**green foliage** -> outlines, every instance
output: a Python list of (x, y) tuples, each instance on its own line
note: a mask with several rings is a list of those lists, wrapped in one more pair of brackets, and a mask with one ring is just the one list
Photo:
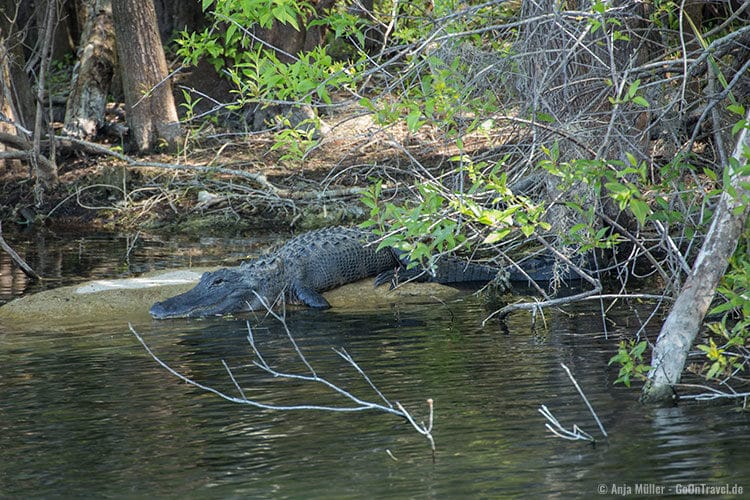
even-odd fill
[(346, 86), (353, 80), (344, 69), (344, 63), (334, 61), (321, 46), (309, 52), (300, 54), (296, 61), (289, 63), (282, 63), (275, 54), (259, 47), (245, 53), (243, 61), (236, 64), (226, 71), (237, 88), (240, 102), (261, 100), (311, 103), (314, 99), (319, 99), (326, 103), (331, 103), (329, 89)]
[(363, 227), (373, 227), (375, 233), (386, 236), (380, 247), (391, 246), (408, 253), (414, 264), (419, 263), (430, 269), (437, 255), (454, 251), (461, 247), (470, 248), (474, 242), (462, 233), (462, 229), (468, 223), (479, 225), (483, 230), (483, 244), (493, 244), (520, 232), (527, 238), (537, 231), (547, 231), (551, 227), (543, 219), (546, 210), (543, 204), (534, 203), (528, 198), (514, 194), (507, 185), (507, 175), (501, 171), (504, 163), (500, 162), (491, 167), (483, 162), (475, 164), (465, 157), (459, 156), (451, 159), (460, 163), (459, 172), (470, 180), (471, 184), (465, 192), (451, 192), (440, 186), (430, 183), (416, 185), (416, 198), (399, 205), (389, 202), (381, 208), (382, 181), (376, 179), (361, 200), (370, 210), (369, 220), (362, 224)]
[(279, 160), (286, 161), (297, 162), (302, 161), (307, 152), (314, 146), (315, 142), (313, 136), (315, 129), (313, 124), (306, 120), (296, 127), (291, 127), (285, 118), (286, 126), (277, 133), (274, 144), (270, 147), (272, 151), (279, 150), (284, 151)]
[(628, 341), (621, 341), (619, 345), (617, 354), (609, 360), (608, 365), (612, 365), (613, 363), (617, 363), (621, 366), (615, 383), (622, 383), (630, 387), (632, 377), (641, 380), (646, 380), (646, 375), (651, 368), (649, 365), (643, 363), (643, 356), (648, 344), (645, 340), (638, 342), (633, 338)]
[(623, 96), (615, 97), (609, 97), (610, 104), (619, 105), (626, 104), (631, 102), (645, 108), (649, 107), (648, 101), (642, 96), (637, 94), (641, 81), (639, 78), (629, 85), (627, 90)]
[(712, 363), (704, 376), (708, 379), (729, 377), (736, 369), (742, 369), (742, 367), (739, 355), (726, 352), (727, 348), (733, 345), (737, 345), (737, 337), (735, 337), (723, 347), (718, 347), (713, 338), (709, 338), (709, 345), (697, 345), (698, 349), (704, 352), (707, 358)]
[(737, 104), (733, 104), (726, 107), (731, 114), (739, 115), (740, 119), (735, 123), (732, 129), (732, 135), (736, 135), (741, 129), (746, 128), (750, 128), (750, 125), (745, 118), (746, 114), (744, 106)]
[(447, 61), (435, 56), (429, 56), (424, 60), (411, 60), (411, 69), (404, 77), (408, 79), (406, 87), (397, 100), (389, 101), (378, 99), (363, 98), (360, 104), (375, 113), (376, 122), (385, 126), (403, 121), (410, 133), (416, 133), (425, 125), (442, 130), (447, 137), (457, 137), (460, 133), (466, 133), (478, 130), (484, 121), (483, 117), (490, 116), (498, 110), (497, 98), (488, 90), (476, 95), (469, 94), (466, 79), (470, 71), (458, 55)]
[[(469, 195), (481, 193), (488, 193), (492, 196), (488, 203), (479, 203), (468, 197), (457, 197), (453, 205), (458, 212), (469, 220), (485, 226), (490, 231), (482, 243), (492, 244), (499, 242), (515, 231), (520, 231), (527, 239), (537, 230), (547, 231), (551, 226), (543, 219), (546, 207), (540, 203), (534, 203), (527, 197), (515, 195), (507, 185), (507, 176), (505, 172), (501, 172), (504, 162), (498, 162), (491, 169), (487, 169), (487, 165), (483, 162), (476, 164), (464, 158), (465, 162), (464, 170), (472, 184), (468, 191)], [(462, 158), (455, 157), (454, 162)]]
[[(619, 205), (620, 210), (629, 210), (642, 226), (653, 213), (644, 193), (639, 186), (647, 184), (647, 166), (645, 162), (638, 162), (633, 155), (627, 154), (627, 161), (578, 159), (567, 162), (558, 162), (558, 147), (556, 143), (551, 149), (545, 149), (547, 159), (541, 161), (540, 166), (562, 180), (558, 187), (562, 190), (566, 190), (580, 183), (590, 185), (594, 192), (603, 192)], [(587, 247), (599, 247), (608, 248), (618, 243), (617, 237), (605, 237), (605, 233), (592, 235), (590, 231), (583, 235), (578, 234), (586, 230), (586, 226), (575, 226), (571, 232), (573, 236)], [(566, 202), (567, 206), (573, 209), (583, 216), (589, 229), (593, 230), (597, 217), (594, 207), (586, 200), (571, 199)]]
[(607, 4), (601, 0), (594, 0), (592, 7), (592, 12), (598, 15), (589, 19), (589, 23), (591, 27), (591, 34), (595, 34), (599, 30), (607, 34), (607, 38), (612, 42), (623, 41), (629, 41), (630, 37), (624, 32), (618, 29), (622, 26), (622, 22), (616, 17), (610, 15), (607, 10)]
[(708, 343), (698, 346), (712, 364), (706, 374), (706, 378), (722, 377), (730, 375), (735, 369), (742, 369), (741, 357), (737, 354), (726, 350), (736, 347), (747, 348), (750, 337), (750, 248), (741, 248), (730, 261), (729, 271), (725, 274), (717, 291), (725, 301), (709, 310), (709, 316), (721, 315), (721, 319), (708, 325), (709, 330), (715, 337), (723, 339), (723, 346), (718, 348), (713, 337), (708, 339)]
[[(248, 28), (256, 25), (268, 29), (275, 23), (288, 25), (297, 30), (301, 30), (300, 21), (308, 19), (314, 10), (311, 2), (292, 0), (244, 0), (240, 1), (220, 0), (203, 0), (203, 9), (214, 8), (206, 13), (213, 18), (215, 24), (198, 33), (183, 32), (177, 40), (177, 53), (187, 65), (193, 65), (205, 57), (216, 70), (228, 75), (236, 87), (241, 105), (248, 101), (263, 102), (276, 102), (281, 101), (309, 103), (317, 98), (326, 103), (331, 103), (330, 91), (351, 84), (357, 75), (356, 62), (348, 65), (333, 60), (323, 47), (297, 54), (290, 54), (293, 62), (282, 62), (274, 51), (256, 42)], [(332, 24), (337, 34), (350, 34), (359, 32), (359, 21), (353, 16), (334, 12), (325, 19), (312, 21), (311, 25), (324, 22)]]
[(438, 254), (448, 252), (467, 242), (465, 236), (461, 234), (459, 224), (447, 216), (450, 204), (448, 196), (431, 184), (417, 185), (418, 199), (401, 205), (388, 202), (381, 209), (382, 180), (375, 180), (363, 195), (362, 201), (370, 210), (370, 218), (360, 226), (365, 227), (372, 227), (374, 232), (384, 237), (378, 248), (392, 247), (407, 253), (411, 260), (410, 266), (420, 265), (428, 269), (433, 269)]

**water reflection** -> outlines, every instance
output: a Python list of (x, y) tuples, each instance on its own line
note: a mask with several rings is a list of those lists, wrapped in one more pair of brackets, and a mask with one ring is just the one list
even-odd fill
[(28, 278), (20, 269), (16, 267), (9, 255), (4, 252), (0, 252), (0, 290), (8, 297), (19, 296), (23, 294), (27, 287), (28, 283)]
[(0, 305), (20, 295), (80, 282), (91, 279), (128, 277), (152, 270), (165, 268), (216, 265), (233, 265), (237, 262), (257, 254), (279, 237), (278, 235), (255, 235), (251, 238), (184, 238), (164, 239), (143, 236), (139, 233), (116, 235), (109, 233), (88, 233), (74, 234), (67, 230), (37, 228), (13, 232), (4, 227), (4, 238), (43, 279), (40, 283), (31, 283), (5, 252), (0, 252)]

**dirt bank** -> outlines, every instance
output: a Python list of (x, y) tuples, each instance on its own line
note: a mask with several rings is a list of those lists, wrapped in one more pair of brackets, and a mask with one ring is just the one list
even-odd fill
[[(137, 278), (110, 280), (97, 280), (78, 285), (61, 287), (22, 297), (0, 307), (0, 322), (7, 331), (19, 330), (43, 329), (52, 325), (56, 328), (91, 323), (120, 321), (125, 322), (140, 322), (149, 320), (148, 309), (155, 302), (185, 291), (193, 286), (205, 269), (185, 269), (149, 273)], [(375, 310), (396, 303), (413, 303), (438, 302), (456, 297), (461, 293), (455, 289), (434, 283), (405, 284), (394, 290), (389, 290), (387, 286), (373, 287), (372, 279), (366, 279), (323, 293), (335, 310)]]

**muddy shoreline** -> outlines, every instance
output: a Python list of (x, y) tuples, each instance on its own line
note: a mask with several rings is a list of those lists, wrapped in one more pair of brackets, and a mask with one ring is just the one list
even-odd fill
[[(23, 296), (0, 306), (0, 321), (7, 330), (44, 329), (52, 324), (57, 328), (77, 325), (83, 322), (93, 322), (105, 317), (109, 321), (138, 322), (151, 321), (148, 311), (153, 303), (183, 292), (193, 287), (203, 272), (214, 268), (184, 268), (146, 273), (136, 278), (94, 280), (79, 284), (57, 288)], [(369, 278), (339, 287), (324, 293), (334, 312), (350, 310), (375, 310), (396, 304), (423, 303), (445, 304), (445, 301), (458, 297), (465, 292), (443, 285), (432, 283), (407, 283), (392, 290), (387, 286), (373, 287), (373, 279)]]

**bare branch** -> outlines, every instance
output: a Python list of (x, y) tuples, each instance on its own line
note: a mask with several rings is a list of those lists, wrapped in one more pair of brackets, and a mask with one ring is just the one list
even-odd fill
[(321, 384), (341, 396), (353, 404), (337, 406), (308, 404), (292, 405), (277, 405), (264, 403), (248, 398), (229, 367), (222, 359), (222, 362), (233, 384), (239, 393), (240, 397), (231, 396), (223, 392), (200, 383), (176, 371), (154, 353), (139, 333), (129, 323), (129, 329), (152, 358), (167, 371), (184, 382), (216, 395), (230, 402), (249, 405), (261, 409), (285, 411), (308, 410), (339, 412), (354, 412), (375, 410), (395, 415), (406, 419), (418, 433), (424, 436), (429, 442), (434, 453), (435, 443), (432, 435), (433, 409), (432, 399), (427, 400), (429, 411), (429, 425), (418, 424), (407, 410), (398, 402), (392, 404), (345, 351), (335, 351), (344, 359), (365, 379), (368, 384), (384, 401), (384, 405), (363, 400), (350, 392), (317, 375), (294, 340), (283, 317), (269, 308), (269, 313), (282, 324), (297, 354), (313, 375), (305, 375), (281, 372), (267, 364), (256, 345), (251, 328), (248, 321), (248, 340), (258, 359), (254, 361), (255, 366), (278, 378), (316, 383)]
[(32, 281), (36, 281), (41, 279), (39, 275), (30, 267), (20, 255), (16, 253), (14, 249), (6, 242), (2, 235), (2, 224), (0, 220), (0, 249), (4, 250), (11, 258)]
[[(576, 425), (573, 425), (572, 430), (565, 429), (544, 404), (537, 410), (549, 421), (544, 426), (558, 437), (570, 440), (583, 440), (595, 442), (595, 439)], [(595, 420), (603, 436), (607, 439), (608, 435), (596, 413), (569, 369), (565, 364), (561, 363), (562, 368), (564, 369)]]

